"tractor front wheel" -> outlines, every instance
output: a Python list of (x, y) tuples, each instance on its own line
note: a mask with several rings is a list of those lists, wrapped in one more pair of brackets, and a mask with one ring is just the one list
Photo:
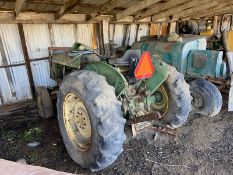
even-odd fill
[(72, 159), (83, 167), (95, 171), (100, 170), (108, 166), (114, 162), (122, 151), (122, 146), (126, 137), (124, 131), (125, 119), (123, 118), (123, 114), (121, 110), (121, 103), (116, 99), (114, 88), (107, 83), (106, 78), (91, 71), (81, 70), (72, 73), (65, 77), (60, 87), (57, 104), (58, 118), (61, 134), (68, 153)]
[(192, 105), (192, 113), (197, 113), (203, 115), (212, 117), (216, 115), (220, 112), (222, 105), (222, 97), (220, 92), (218, 88), (213, 84), (212, 83), (202, 79), (197, 79), (192, 81), (191, 81), (190, 85), (191, 87), (190, 88), (191, 94), (193, 98)]
[(53, 107), (51, 98), (49, 93), (47, 89), (48, 88), (46, 88), (42, 86), (38, 86), (40, 87), (36, 87), (35, 90), (37, 106), (39, 115), (41, 116), (39, 117), (45, 118), (49, 118), (53, 116)]

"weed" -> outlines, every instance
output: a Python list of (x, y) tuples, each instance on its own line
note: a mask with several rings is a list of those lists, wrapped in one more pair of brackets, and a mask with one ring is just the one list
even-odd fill
[(13, 131), (7, 131), (2, 133), (1, 134), (1, 139), (8, 140), (6, 141), (11, 141), (16, 138), (16, 133)]
[(43, 130), (39, 127), (34, 127), (36, 128), (32, 128), (28, 130), (26, 130), (21, 134), (20, 139), (21, 140), (24, 142), (26, 142), (39, 141), (41, 139), (43, 132)]
[(33, 154), (28, 155), (27, 159), (29, 163), (35, 163), (36, 160), (37, 162), (38, 158), (38, 153), (36, 152), (31, 153)]

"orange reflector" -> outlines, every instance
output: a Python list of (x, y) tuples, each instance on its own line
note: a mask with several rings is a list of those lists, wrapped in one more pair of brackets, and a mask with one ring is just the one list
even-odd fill
[(150, 54), (148, 51), (144, 51), (146, 52), (143, 52), (141, 57), (134, 72), (136, 79), (150, 78), (152, 75), (154, 71), (154, 67), (151, 59)]

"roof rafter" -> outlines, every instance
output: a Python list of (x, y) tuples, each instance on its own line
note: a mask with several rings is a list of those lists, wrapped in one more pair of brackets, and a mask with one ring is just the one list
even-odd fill
[(17, 17), (23, 7), (24, 3), (25, 5), (26, 0), (16, 0), (15, 4), (14, 13), (15, 17)]
[[(202, 11), (201, 13), (201, 11), (198, 13), (192, 15), (197, 18), (199, 17), (203, 17), (207, 16), (206, 17), (210, 16), (221, 15), (226, 13), (231, 12), (233, 11), (233, 2), (229, 2), (227, 1), (224, 3), (219, 4), (217, 7), (214, 7), (205, 12)], [(186, 15), (185, 17), (187, 17)]]
[[(167, 17), (171, 15), (175, 15), (183, 11), (183, 10), (191, 8), (201, 4), (200, 0), (191, 0), (193, 1), (189, 1), (185, 3), (184, 3), (181, 5), (170, 8), (164, 11), (161, 11), (152, 16), (152, 21), (155, 21), (165, 17)], [(212, 4), (213, 0), (208, 0), (203, 2), (211, 2)]]
[(205, 10), (206, 11), (207, 11), (211, 8), (213, 7), (217, 7), (219, 4), (215, 1), (211, 1), (211, 4), (210, 1), (206, 2), (208, 1), (203, 1), (205, 2), (202, 2), (198, 5), (189, 9), (184, 10), (176, 15), (175, 17), (179, 18), (183, 18), (187, 16), (193, 16), (191, 15), (199, 13)]
[(68, 10), (70, 8), (77, 4), (80, 0), (65, 0), (64, 5), (60, 7), (60, 8), (55, 14), (55, 19), (60, 19)]
[(135, 15), (135, 19), (138, 20), (142, 19), (143, 18), (147, 17), (160, 12), (168, 9), (177, 5), (179, 5), (189, 1), (190, 0), (170, 0), (165, 3), (159, 3), (155, 6), (150, 9), (147, 10), (142, 12)]
[(94, 17), (91, 19), (89, 20), (96, 20), (101, 19), (101, 15), (103, 15), (108, 12), (114, 9), (115, 8), (127, 3), (133, 0), (111, 0), (102, 5), (98, 11), (98, 14)]
[(119, 20), (127, 16), (132, 15), (139, 11), (144, 9), (154, 4), (159, 2), (160, 1), (162, 0), (143, 0), (139, 2), (123, 11), (123, 12), (116, 14), (116, 20)]

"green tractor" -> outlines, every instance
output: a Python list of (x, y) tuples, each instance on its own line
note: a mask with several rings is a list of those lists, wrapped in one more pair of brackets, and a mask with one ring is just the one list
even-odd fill
[[(115, 59), (103, 57), (90, 48), (79, 43), (75, 43), (72, 48), (50, 48), (50, 53), (51, 77), (58, 82), (59, 88), (57, 92), (57, 112), (60, 130), (67, 151), (73, 160), (83, 167), (95, 171), (100, 170), (112, 164), (123, 150), (122, 146), (126, 138), (124, 131), (125, 125), (131, 125), (133, 134), (136, 134), (147, 129), (151, 129), (165, 131), (169, 132), (173, 128), (177, 128), (186, 122), (190, 112), (192, 98), (190, 94), (189, 87), (185, 80), (183, 75), (177, 71), (174, 67), (170, 66), (155, 56), (141, 50), (127, 50), (122, 58)], [(46, 118), (52, 115), (50, 108), (52, 103), (48, 100), (49, 95), (44, 88), (38, 87), (37, 92), (40, 114)]]

